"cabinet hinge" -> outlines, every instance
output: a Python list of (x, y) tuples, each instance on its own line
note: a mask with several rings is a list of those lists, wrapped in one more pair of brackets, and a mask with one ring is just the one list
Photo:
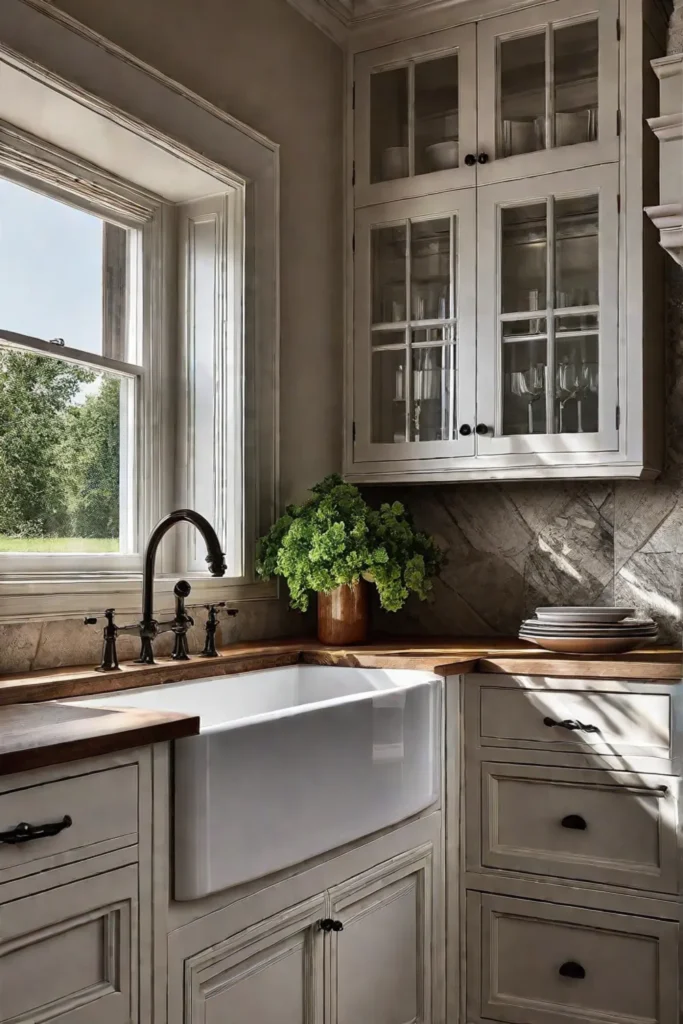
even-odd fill
[(619, 405), (617, 405), (616, 410), (616, 429), (619, 430), (620, 426), (620, 409)]
[(356, 245), (355, 232), (352, 237), (352, 251), (355, 255), (356, 248)]
[(352, 164), (352, 186), (355, 186), (356, 178), (356, 168), (355, 159)]
[(621, 19), (617, 18), (616, 23), (616, 30), (617, 42), (621, 41), (621, 27), (620, 20)]
[(352, 425), (352, 440), (355, 445), (356, 437), (356, 425), (355, 420)]
[(619, 192), (617, 195), (617, 211), (620, 215), (621, 211), (621, 196)]
[(352, 110), (355, 110), (356, 104), (356, 86), (355, 81), (352, 86)]
[(621, 110), (617, 108), (616, 117), (616, 132), (617, 136), (621, 136)]

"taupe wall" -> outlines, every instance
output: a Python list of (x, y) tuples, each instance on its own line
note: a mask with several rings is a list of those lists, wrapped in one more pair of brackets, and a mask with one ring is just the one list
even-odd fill
[[(341, 466), (342, 292), (342, 55), (338, 48), (283, 0), (56, 0), (54, 5), (278, 143), (281, 148), (281, 410), (280, 425), (281, 497), (284, 503), (301, 497), (312, 483)], [(94, 661), (98, 652), (97, 632), (74, 621), (0, 627), (0, 672)], [(302, 618), (286, 611), (284, 602), (250, 602), (229, 627), (231, 638), (257, 638), (304, 630)]]

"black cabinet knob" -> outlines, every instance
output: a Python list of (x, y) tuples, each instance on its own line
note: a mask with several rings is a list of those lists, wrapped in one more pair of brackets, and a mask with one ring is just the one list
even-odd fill
[(586, 972), (582, 965), (573, 961), (569, 961), (562, 964), (559, 969), (559, 974), (563, 977), (574, 979), (584, 979), (586, 976)]
[(476, 433), (481, 436), (487, 435), (489, 432), (489, 427), (485, 424), (481, 423), (476, 425)]
[(463, 436), (467, 436), (471, 435), (472, 431), (471, 425), (463, 424), (459, 429), (459, 433)]
[(479, 164), (483, 165), (488, 163), (489, 157), (485, 152), (481, 152), (477, 158)]
[(476, 162), (476, 158), (474, 154), (467, 153), (465, 157), (464, 161), (467, 166), (474, 166)]
[(581, 815), (571, 814), (564, 817), (561, 821), (562, 827), (575, 830), (586, 830), (587, 824), (585, 820)]

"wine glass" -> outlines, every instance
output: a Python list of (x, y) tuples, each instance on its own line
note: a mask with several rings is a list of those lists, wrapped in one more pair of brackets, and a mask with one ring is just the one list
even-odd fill
[(545, 365), (537, 364), (526, 371), (512, 371), (511, 376), (511, 390), (514, 395), (527, 400), (528, 434), (534, 434), (533, 413), (533, 404), (541, 397), (545, 390)]
[[(577, 400), (581, 386), (581, 375), (575, 363), (568, 361), (560, 364), (557, 368), (557, 396), (559, 400), (559, 433), (564, 433), (564, 410), (568, 401)], [(578, 413), (579, 421), (581, 412), (579, 408)]]

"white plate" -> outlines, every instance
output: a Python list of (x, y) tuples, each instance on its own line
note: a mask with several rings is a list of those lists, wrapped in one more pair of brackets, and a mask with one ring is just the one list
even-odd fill
[(654, 638), (658, 636), (658, 630), (640, 629), (629, 631), (615, 631), (607, 629), (603, 630), (561, 631), (550, 629), (528, 629), (522, 628), (519, 635), (529, 637), (549, 637), (573, 639), (589, 639), (629, 637), (639, 637)]
[(617, 623), (624, 619), (635, 615), (635, 610), (631, 608), (621, 608), (578, 606), (576, 607), (540, 607), (536, 609), (537, 618), (543, 621), (563, 623), (569, 620), (573, 622), (600, 623)]
[(656, 623), (650, 619), (638, 620), (632, 619), (617, 623), (578, 623), (574, 622), (552, 623), (536, 620), (527, 620), (521, 624), (521, 628), (529, 628), (537, 631), (550, 630), (554, 632), (563, 633), (579, 631), (595, 631), (599, 632), (607, 630), (614, 632), (629, 632), (646, 629), (654, 630), (658, 628)]

